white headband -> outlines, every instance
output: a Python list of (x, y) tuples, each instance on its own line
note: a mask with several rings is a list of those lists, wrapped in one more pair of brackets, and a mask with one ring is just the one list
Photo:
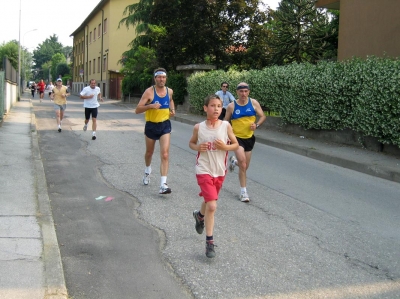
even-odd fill
[(167, 75), (166, 72), (162, 71), (158, 71), (154, 74), (154, 78), (155, 77), (159, 75), (165, 75), (166, 76)]

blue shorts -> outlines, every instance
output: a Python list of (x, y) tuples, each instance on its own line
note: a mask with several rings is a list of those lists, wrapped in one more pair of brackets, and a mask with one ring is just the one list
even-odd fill
[(65, 111), (66, 109), (66, 104), (61, 105), (55, 104), (54, 105), (54, 110), (57, 111)]
[(245, 152), (252, 151), (256, 140), (254, 134), (252, 137), (245, 139), (236, 137), (238, 142), (239, 146), (243, 147)]
[(153, 140), (159, 140), (161, 136), (171, 133), (171, 124), (170, 120), (166, 120), (166, 121), (158, 123), (151, 122), (147, 121), (145, 125), (145, 130), (144, 132), (145, 136)]

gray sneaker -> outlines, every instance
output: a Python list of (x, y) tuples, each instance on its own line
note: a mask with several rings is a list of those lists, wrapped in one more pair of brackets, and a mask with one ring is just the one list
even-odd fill
[(83, 131), (87, 131), (87, 124), (83, 126)]
[(146, 173), (145, 173), (143, 177), (143, 183), (144, 185), (148, 185), (150, 182), (150, 174)]
[(206, 240), (206, 256), (209, 258), (214, 258), (216, 255), (214, 247), (215, 247), (214, 243), (211, 242), (207, 242)]
[(170, 189), (166, 183), (165, 183), (161, 186), (160, 187), (159, 194), (170, 194), (172, 190)]
[(198, 234), (202, 234), (204, 230), (204, 217), (203, 220), (200, 220), (198, 215), (199, 211), (195, 210), (194, 212), (193, 210), (193, 216), (196, 222), (195, 227), (196, 230)]
[(250, 201), (249, 196), (247, 192), (242, 192), (244, 193), (241, 193), (240, 197), (240, 201), (243, 202), (248, 202)]
[(231, 156), (229, 159), (229, 168), (230, 172), (233, 172), (235, 168), (237, 161), (237, 160), (235, 156)]

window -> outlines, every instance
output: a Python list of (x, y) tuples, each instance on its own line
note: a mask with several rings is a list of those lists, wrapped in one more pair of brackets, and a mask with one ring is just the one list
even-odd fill
[(93, 74), (95, 74), (95, 70), (96, 64), (95, 66), (96, 59), (93, 59)]
[(96, 28), (94, 28), (93, 34), (94, 32), (93, 37), (93, 41), (97, 40), (96, 39)]
[(89, 43), (91, 43), (92, 39), (92, 32), (90, 32), (90, 33), (89, 37), (90, 35)]
[(98, 36), (100, 39), (101, 33), (101, 24), (99, 24), (98, 27)]
[(103, 34), (107, 32), (107, 19), (104, 19), (103, 26)]
[(91, 75), (91, 63), (93, 62), (89, 61), (89, 75)]
[(106, 71), (106, 55), (104, 55), (103, 58), (103, 72)]
[(98, 73), (100, 73), (100, 65), (101, 61), (99, 56), (98, 59), (98, 64), (97, 69), (98, 67)]

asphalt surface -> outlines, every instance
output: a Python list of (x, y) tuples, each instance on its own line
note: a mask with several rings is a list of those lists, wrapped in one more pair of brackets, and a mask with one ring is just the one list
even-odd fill
[[(60, 205), (50, 209), (49, 188), (39, 147), (35, 116), (31, 102), (26, 93), (21, 102), (16, 103), (0, 128), (0, 186), (2, 190), (1, 200), (3, 207), (0, 213), (0, 282), (0, 298), (67, 298), (67, 291), (58, 240), (56, 236), (53, 215), (64, 208)], [(243, 292), (237, 292), (233, 289), (224, 289), (227, 295), (235, 293), (237, 298), (246, 297), (247, 291), (252, 289), (254, 295), (263, 294), (268, 287), (277, 291), (291, 280), (297, 285), (307, 283), (301, 278), (289, 275), (291, 269), (286, 269), (285, 281), (279, 281), (280, 269), (270, 268), (270, 273), (263, 277), (259, 277), (256, 285), (246, 285), (246, 279), (252, 278), (247, 269), (265, 264), (265, 259), (255, 261), (249, 258), (241, 259), (241, 265), (234, 265), (232, 259), (221, 257), (219, 267), (214, 269), (211, 264), (206, 264), (205, 269), (195, 271), (199, 263), (204, 266), (204, 257), (195, 253), (198, 243), (194, 248), (190, 240), (184, 238), (178, 240), (179, 248), (189, 248), (189, 259), (194, 260), (194, 264), (185, 264), (188, 257), (184, 256), (180, 263), (172, 248), (165, 244), (164, 252), (165, 262), (173, 267), (180, 278), (187, 275), (193, 296), (197, 298), (205, 298), (202, 289), (208, 288), (207, 294), (212, 294), (213, 298), (225, 298), (215, 284), (205, 286), (202, 281), (211, 276), (218, 282), (224, 272), (228, 275), (231, 267), (243, 270), (236, 276), (229, 276), (233, 285), (242, 285)], [(257, 141), (284, 150), (395, 182), (400, 182), (400, 162), (398, 157), (357, 148), (318, 141), (262, 128), (256, 131)], [(156, 205), (162, 209), (167, 203), (160, 203), (159, 197), (152, 197), (144, 190), (132, 192), (137, 186), (126, 187), (126, 182), (115, 181), (113, 187), (127, 193), (137, 193), (139, 201), (144, 208)], [(300, 222), (291, 224), (285, 228), (279, 227), (284, 224), (274, 217), (273, 207), (267, 203), (258, 203), (270, 213), (269, 225), (285, 231), (300, 243), (299, 235), (292, 229), (308, 231)], [(174, 226), (183, 223), (174, 221), (175, 215), (170, 215), (165, 219), (159, 219), (151, 224), (156, 227), (170, 227), (165, 230), (166, 238), (170, 237), (175, 230), (183, 229), (182, 235), (193, 230), (193, 223), (184, 224), (183, 228)], [(230, 245), (241, 243), (232, 227), (221, 227), (232, 238), (221, 242), (221, 256), (228, 255), (225, 248), (229, 248), (229, 255), (240, 256), (241, 252)], [(279, 257), (274, 255), (283, 249), (291, 250), (285, 238), (276, 236), (276, 243), (269, 249), (264, 248), (266, 256), (273, 261), (268, 265), (279, 265)], [(205, 119), (201, 116), (178, 112), (174, 119), (184, 123), (193, 124)], [(100, 175), (110, 181), (115, 178), (111, 167), (117, 167), (121, 173), (127, 172), (125, 165), (104, 165)], [(265, 221), (259, 209), (255, 210), (253, 205), (248, 205), (252, 218), (250, 227), (261, 231), (256, 222)], [(221, 204), (230, 214), (244, 222), (249, 221), (240, 212), (244, 205), (238, 202), (238, 207)], [(398, 283), (394, 278), (395, 285), (378, 282), (374, 285), (393, 290), (387, 298), (398, 298)], [(319, 251), (317, 257), (306, 254), (302, 257), (325, 262), (331, 258)], [(308, 296), (306, 292), (293, 293), (293, 298), (321, 298), (315, 293)], [(357, 241), (349, 235), (345, 242), (357, 253)], [(360, 273), (348, 271), (347, 278), (345, 274), (342, 281), (350, 281)], [(81, 124), (69, 126), (77, 137), (81, 134)], [(56, 172), (52, 177), (54, 188), (62, 190), (62, 182), (57, 182)], [(89, 146), (88, 150), (92, 154), (100, 153), (103, 149), (99, 147)], [(329, 218), (330, 224), (339, 230), (343, 224)], [(304, 212), (302, 216), (310, 213), (304, 207), (292, 204), (299, 211)], [(133, 105), (115, 102), (113, 104), (133, 110)], [(141, 220), (151, 219), (151, 215), (146, 215), (145, 208), (141, 213)], [(191, 192), (192, 186), (181, 185), (182, 192)], [(343, 265), (330, 264), (333, 268), (337, 267), (339, 272), (347, 268)], [(150, 233), (150, 243), (156, 240), (166, 242)], [(320, 240), (328, 242), (329, 236), (321, 233)], [(250, 256), (259, 254), (246, 247)], [(313, 226), (314, 232), (309, 231), (310, 236), (321, 229)], [(340, 295), (340, 291), (325, 290), (325, 294), (335, 292)], [(318, 272), (322, 284), (324, 276), (323, 272)], [(52, 167), (57, 168), (56, 158), (54, 158)], [(224, 220), (228, 215), (221, 214), (220, 220)], [(311, 248), (303, 247), (295, 250), (308, 250)], [(75, 147), (82, 148), (81, 140)], [(300, 266), (293, 260), (292, 267)], [(366, 249), (360, 256), (369, 254)], [(176, 161), (186, 157), (174, 157)], [(141, 138), (132, 142), (141, 143)], [(141, 162), (134, 167), (143, 167)], [(88, 254), (85, 250), (77, 254)], [(323, 214), (317, 215), (322, 221)], [(263, 247), (252, 245), (259, 250)], [(333, 239), (341, 240), (338, 235)], [(135, 240), (135, 234), (129, 237)], [(361, 247), (369, 248), (364, 243)], [(111, 134), (108, 139), (113, 142)], [(81, 159), (89, 159), (86, 155)], [(128, 210), (136, 208), (124, 207)], [(265, 238), (273, 237), (267, 234)], [(367, 276), (361, 279), (369, 280)], [(278, 194), (275, 200), (279, 200)]]

